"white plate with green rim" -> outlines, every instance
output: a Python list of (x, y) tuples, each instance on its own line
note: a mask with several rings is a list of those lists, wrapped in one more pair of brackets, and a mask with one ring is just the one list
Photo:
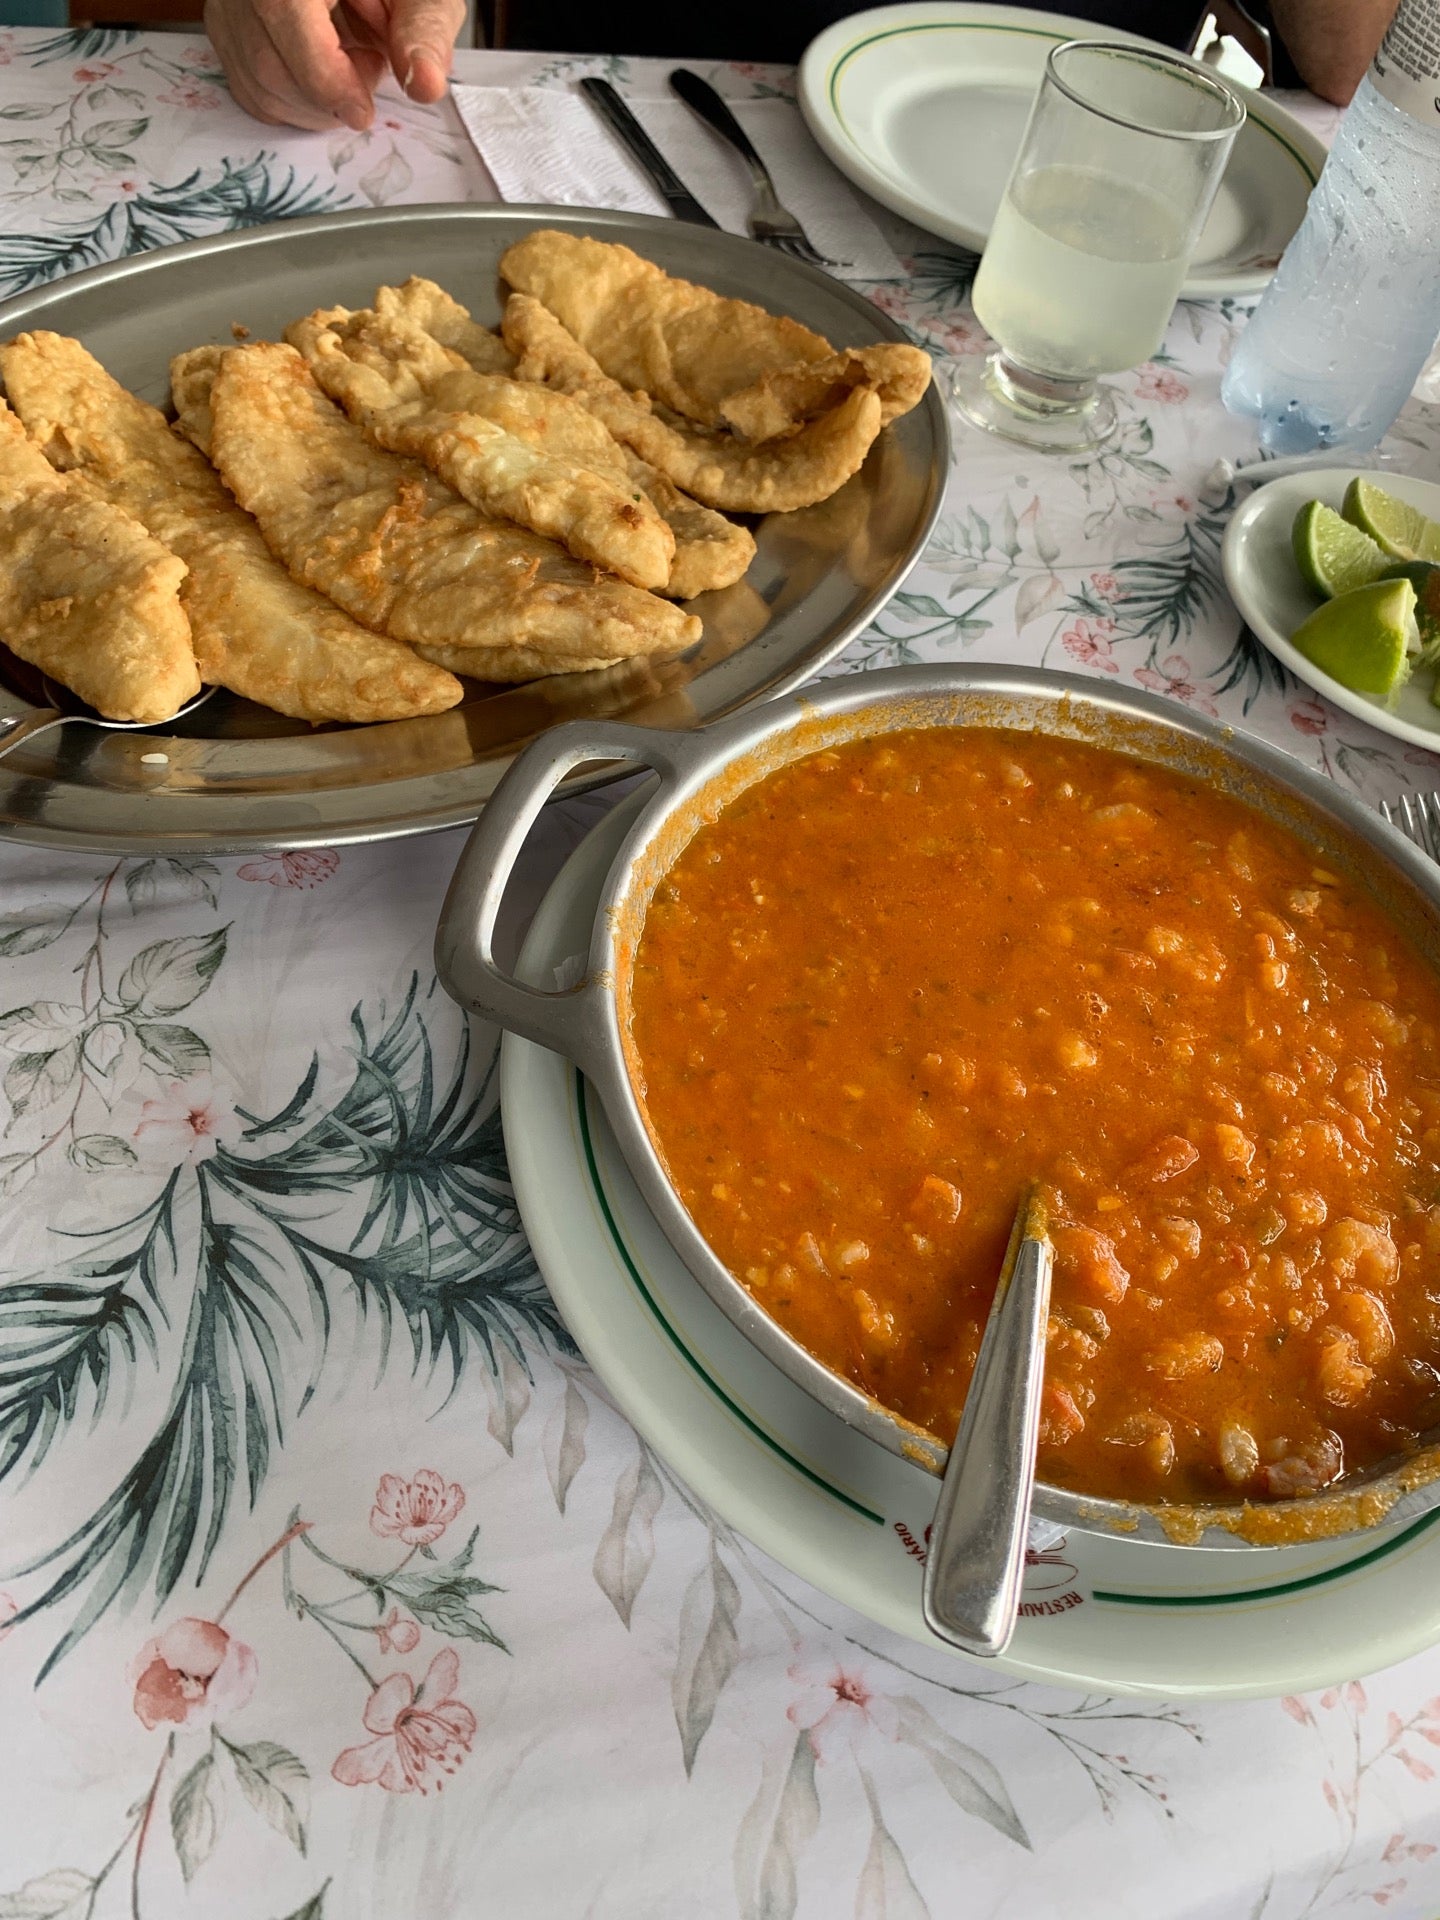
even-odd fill
[(1339, 511), (1349, 483), (1362, 472), (1380, 488), (1440, 522), (1440, 484), (1391, 472), (1331, 467), (1292, 475), (1256, 487), (1231, 518), (1222, 545), (1222, 564), (1226, 587), (1250, 630), (1288, 671), (1320, 693), (1334, 706), (1388, 734), (1434, 752), (1440, 752), (1440, 709), (1430, 699), (1440, 680), (1433, 670), (1419, 670), (1397, 695), (1393, 707), (1375, 697), (1347, 689), (1301, 654), (1288, 637), (1324, 602), (1301, 578), (1290, 544), (1295, 517), (1304, 504), (1314, 498)]
[[(928, 230), (974, 250), (983, 251), (1051, 47), (1071, 38), (1101, 38), (1154, 48), (1159, 43), (1071, 17), (1002, 5), (956, 4), (954, 0), (924, 0), (852, 14), (824, 31), (808, 46), (799, 70), (799, 101), (812, 134), (837, 167), (871, 196)], [(1325, 146), (1288, 112), (1258, 93), (1237, 86), (1248, 113), (1182, 291), (1183, 298), (1259, 294), (1300, 222), (1326, 156)]]
[[(502, 1042), (501, 1091), (507, 1151), (518, 1204), (538, 1263), (571, 1332), (622, 1410), (666, 1462), (725, 1519), (797, 1575), (870, 1620), (964, 1660), (927, 1633), (920, 1609), (921, 1561), (939, 1482), (843, 1425), (759, 1355), (683, 1267), (640, 1198), (593, 1093), (567, 1060), (510, 1034)], [(1029, 1679), (1099, 1691), (1156, 1696), (1248, 1697), (1309, 1690), (1393, 1664), (1440, 1639), (1440, 1510), (1407, 1524), (1312, 1547), (1191, 1551), (1072, 1532), (1029, 1567), (1018, 1629), (999, 1669)], [(610, 863), (645, 796), (639, 794), (603, 820), (571, 858), (542, 904), (521, 957), (520, 976), (548, 989), (563, 963), (587, 949), (597, 900)]]

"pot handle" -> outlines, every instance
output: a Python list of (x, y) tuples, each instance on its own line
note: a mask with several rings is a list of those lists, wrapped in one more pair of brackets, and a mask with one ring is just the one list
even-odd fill
[(441, 912), (435, 946), (435, 969), (445, 991), (466, 1009), (586, 1066), (603, 989), (587, 978), (569, 989), (543, 990), (522, 983), (497, 965), (492, 947), (499, 910), (516, 861), (538, 814), (566, 775), (585, 762), (618, 760), (655, 769), (667, 783), (677, 779), (696, 744), (690, 735), (584, 719), (557, 727), (535, 739), (508, 768), (484, 808), (460, 857)]

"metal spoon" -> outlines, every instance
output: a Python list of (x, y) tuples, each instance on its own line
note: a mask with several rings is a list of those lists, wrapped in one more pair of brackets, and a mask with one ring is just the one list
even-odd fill
[(940, 1491), (922, 1589), (923, 1614), (931, 1631), (971, 1655), (992, 1658), (1005, 1651), (1017, 1618), (1034, 1475), (1053, 1254), (1044, 1204), (1037, 1188), (1029, 1190), (1018, 1210), (965, 1404)]
[[(198, 709), (217, 689), (208, 685), (167, 720), (156, 722), (118, 721), (105, 718), (71, 692), (0, 645), (0, 759), (26, 741), (71, 722), (82, 722), (108, 730), (140, 731), (166, 725)], [(27, 704), (14, 700), (6, 683), (20, 688)]]

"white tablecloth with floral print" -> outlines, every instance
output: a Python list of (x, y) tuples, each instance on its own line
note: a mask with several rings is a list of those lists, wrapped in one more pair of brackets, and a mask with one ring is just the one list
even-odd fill
[[(1110, 1701), (1015, 1684), (895, 1639), (824, 1600), (782, 1605), (758, 1555), (739, 1561), (659, 1471), (574, 1352), (534, 1269), (506, 1181), (488, 1033), (470, 1033), (436, 988), (428, 956), (435, 915), (461, 840), (454, 833), (406, 845), (229, 860), (97, 859), (0, 848), (0, 1180), (0, 1917), (240, 1920), (721, 1920), (919, 1919), (1230, 1920), (1440, 1912), (1440, 1650), (1314, 1698), (1201, 1707)], [(947, 508), (922, 565), (841, 667), (960, 657), (1047, 662), (1150, 688), (1263, 733), (1373, 800), (1440, 777), (1436, 761), (1373, 733), (1287, 680), (1246, 634), (1221, 589), (1216, 552), (1229, 501), (1204, 487), (1215, 458), (1250, 446), (1217, 403), (1218, 374), (1240, 314), (1222, 302), (1180, 308), (1161, 356), (1127, 381), (1124, 434), (1104, 455), (1064, 465), (965, 436)], [(0, 293), (132, 251), (334, 206), (494, 197), (453, 112), (387, 98), (370, 133), (301, 134), (255, 125), (233, 106), (205, 42), (181, 35), (0, 33)], [(892, 222), (911, 274), (876, 297), (942, 355), (981, 350), (965, 298), (973, 262)], [(471, 81), (557, 85), (597, 65), (629, 84), (627, 63), (468, 53), (456, 66)], [(530, 905), (605, 799), (551, 809), (523, 872)], [(787, 74), (736, 65), (715, 76), (731, 93), (786, 91)], [(1400, 430), (1432, 462), (1440, 433), (1416, 411)], [(696, 1619), (712, 1623), (697, 1682)]]

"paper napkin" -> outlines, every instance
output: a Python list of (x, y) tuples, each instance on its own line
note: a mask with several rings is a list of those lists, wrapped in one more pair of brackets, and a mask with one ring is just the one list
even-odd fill
[[(451, 90), (458, 111), (505, 201), (548, 203), (664, 215), (669, 211), (635, 162), (575, 89), (481, 87), (455, 84)], [(814, 247), (832, 260), (848, 262), (837, 277), (868, 281), (904, 278), (903, 266), (868, 212), (813, 140), (797, 107), (783, 99), (728, 102), (771, 171), (781, 201), (797, 217)], [(743, 235), (755, 194), (744, 162), (678, 99), (631, 97), (627, 101), (648, 134), (696, 198), (727, 232)]]

